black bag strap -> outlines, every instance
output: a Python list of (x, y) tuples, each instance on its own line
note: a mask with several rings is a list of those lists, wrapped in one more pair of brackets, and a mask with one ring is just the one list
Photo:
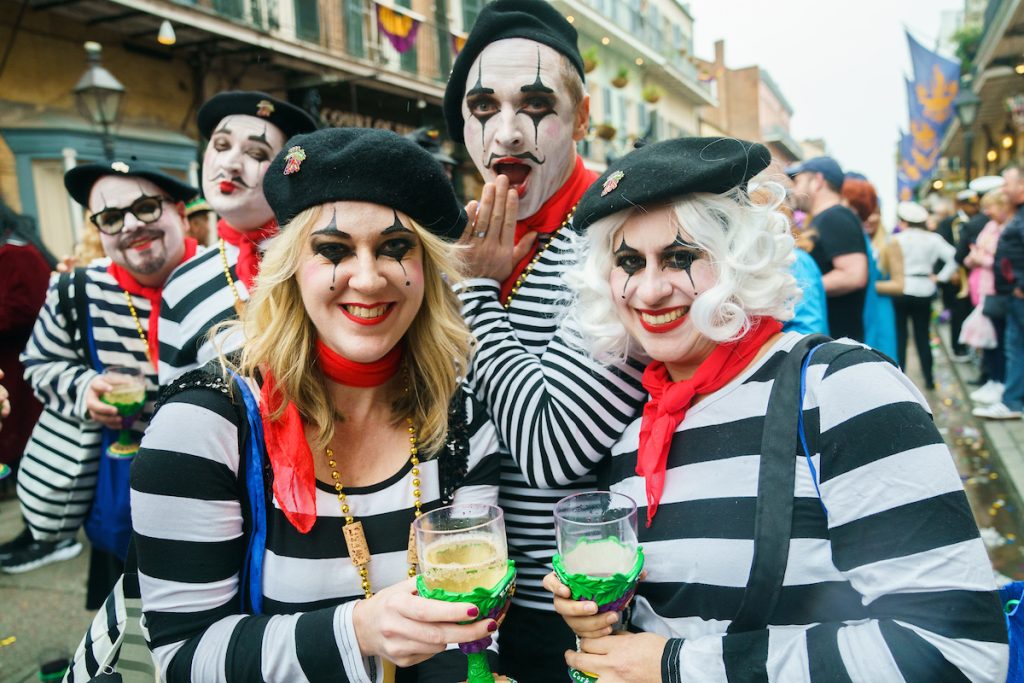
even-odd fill
[[(75, 268), (73, 272), (64, 272), (59, 275), (57, 286), (58, 298), (58, 309), (65, 322), (65, 330), (71, 339), (72, 347), (83, 360), (90, 361), (90, 351), (88, 347), (87, 332), (87, 309), (88, 301), (85, 288), (86, 283), (85, 268)], [(71, 296), (70, 287), (73, 280), (74, 286), (74, 297)]]
[(823, 335), (810, 335), (798, 341), (784, 360), (776, 376), (769, 399), (762, 441), (755, 518), (754, 550), (750, 574), (738, 612), (728, 628), (728, 634), (764, 629), (778, 601), (788, 560), (793, 517), (795, 477), (795, 455), (801, 451), (798, 441), (798, 416), (803, 407), (799, 405), (801, 369), (804, 358), (810, 349), (831, 340)]

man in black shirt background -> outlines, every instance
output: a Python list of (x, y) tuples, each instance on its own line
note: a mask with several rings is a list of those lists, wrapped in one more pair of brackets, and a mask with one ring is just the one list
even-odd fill
[(795, 207), (808, 213), (811, 219), (804, 232), (815, 242), (811, 254), (822, 273), (822, 281), (826, 292), (830, 333), (835, 338), (849, 337), (858, 341), (864, 341), (863, 312), (868, 275), (867, 247), (861, 222), (851, 210), (841, 204), (841, 189), (845, 173), (832, 157), (820, 156), (787, 168), (786, 172), (794, 181), (792, 192)]

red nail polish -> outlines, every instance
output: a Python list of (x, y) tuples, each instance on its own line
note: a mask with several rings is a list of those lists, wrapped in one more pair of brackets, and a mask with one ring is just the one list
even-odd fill
[(476, 607), (472, 607), (467, 612), (468, 616), (473, 617), (477, 617), (479, 614), (479, 609)]
[(489, 632), (493, 632), (497, 630), (498, 626), (497, 622), (496, 621), (492, 621), (487, 627)]

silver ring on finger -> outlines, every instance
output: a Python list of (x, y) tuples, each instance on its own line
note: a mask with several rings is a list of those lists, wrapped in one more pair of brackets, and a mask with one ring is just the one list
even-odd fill
[(481, 239), (486, 237), (487, 233), (486, 231), (478, 231), (474, 233), (474, 237), (478, 238), (482, 238)]

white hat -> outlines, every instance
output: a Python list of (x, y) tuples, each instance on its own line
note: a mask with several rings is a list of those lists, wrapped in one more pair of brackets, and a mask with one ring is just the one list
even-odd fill
[(957, 193), (956, 198), (959, 201), (963, 202), (976, 201), (978, 198), (978, 192), (973, 189), (966, 189)]
[(927, 209), (917, 203), (909, 201), (903, 201), (898, 204), (897, 209), (897, 218), (911, 224), (920, 224), (925, 223), (929, 215)]
[(972, 180), (969, 184), (969, 188), (977, 192), (978, 194), (983, 195), (991, 191), (999, 188), (1003, 186), (1005, 182), (1001, 176), (983, 176)]

